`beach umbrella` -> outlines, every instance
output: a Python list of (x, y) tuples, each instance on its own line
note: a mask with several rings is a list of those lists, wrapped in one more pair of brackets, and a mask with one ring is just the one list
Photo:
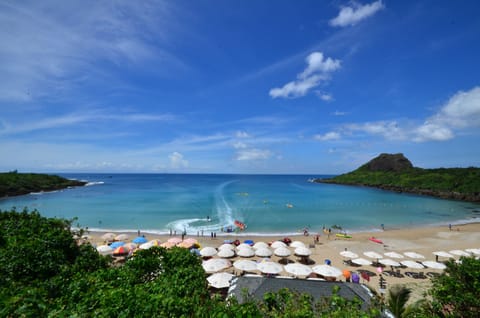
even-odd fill
[(254, 244), (253, 247), (254, 249), (265, 248), (269, 248), (269, 245), (267, 243), (263, 242), (258, 242)]
[(208, 273), (217, 272), (232, 266), (231, 262), (225, 259), (219, 258), (213, 258), (203, 262), (202, 265), (203, 269)]
[(401, 259), (405, 257), (403, 255), (396, 252), (388, 252), (384, 253), (384, 255), (391, 258), (394, 258)]
[(399, 266), (402, 265), (398, 262), (390, 259), (380, 259), (378, 262), (384, 265), (389, 266)]
[(311, 268), (309, 266), (298, 263), (292, 263), (284, 266), (284, 270), (287, 272), (296, 276), (307, 276), (313, 272)]
[(343, 272), (342, 272), (344, 277), (348, 280), (351, 276), (351, 272), (348, 270), (343, 270)]
[(182, 242), (177, 244), (178, 247), (189, 249), (193, 247), (195, 244), (190, 241), (182, 241)]
[(209, 247), (205, 247), (200, 250), (200, 255), (204, 257), (209, 257), (213, 256), (217, 254), (217, 250), (215, 248), (211, 247), (207, 246)]
[(423, 259), (426, 257), (421, 254), (414, 252), (404, 252), (403, 254), (408, 257), (415, 259)]
[(436, 251), (431, 254), (441, 257), (451, 258), (455, 257), (451, 254), (444, 251)]
[(273, 254), (271, 250), (268, 248), (260, 248), (255, 251), (255, 255), (256, 255), (260, 257), (269, 257)]
[(470, 249), (466, 249), (465, 251), (472, 254), (479, 255), (480, 255), (480, 249), (478, 248), (474, 248)]
[(215, 288), (226, 288), (230, 286), (230, 282), (234, 276), (234, 275), (229, 273), (221, 272), (222, 273), (217, 273), (213, 274), (208, 277), (207, 276), (207, 280), (210, 285), (211, 286)]
[(113, 254), (114, 249), (112, 248), (108, 245), (101, 245), (96, 248), (98, 252), (102, 255), (106, 255)]
[(453, 250), (449, 251), (449, 253), (454, 255), (461, 256), (470, 256), (470, 254), (462, 250)]
[(150, 248), (154, 246), (152, 242), (145, 242), (147, 243), (140, 244), (139, 247), (140, 249), (144, 249), (145, 250)]
[(230, 249), (222, 249), (217, 253), (217, 257), (218, 256), (222, 258), (227, 258), (234, 257), (235, 255), (235, 251)]
[(357, 258), (355, 259), (351, 259), (352, 263), (359, 265), (371, 265), (372, 263), (372, 262), (363, 258)]
[(175, 246), (176, 244), (172, 242), (167, 242), (169, 241), (165, 242), (159, 245), (161, 246), (161, 247), (169, 249)]
[(242, 248), (237, 251), (237, 255), (243, 257), (253, 257), (255, 254), (255, 250), (254, 252), (253, 248)]
[(294, 251), (295, 254), (299, 256), (308, 256), (312, 254), (311, 250), (305, 247), (297, 247)]
[(380, 254), (376, 252), (372, 251), (366, 251), (368, 252), (364, 252), (363, 254), (368, 257), (371, 258), (376, 259), (380, 259), (384, 257)]
[(296, 248), (301, 247), (306, 247), (306, 246), (303, 242), (299, 241), (293, 241), (290, 245), (290, 247)]
[(249, 260), (238, 260), (233, 263), (233, 265), (234, 267), (239, 270), (249, 272), (257, 270), (257, 263), (253, 261)]
[(253, 246), (254, 245), (254, 241), (249, 239), (247, 240), (245, 240), (244, 243), (250, 245), (248, 246)]
[(150, 243), (154, 246), (159, 246), (161, 243), (159, 240), (155, 239), (151, 240), (147, 243)]
[(122, 241), (118, 242), (112, 242), (114, 243), (110, 244), (110, 247), (114, 248), (112, 249), (117, 249), (115, 248), (125, 245), (125, 242), (121, 242)]
[(123, 246), (129, 250), (133, 250), (137, 248), (137, 245), (135, 243), (129, 242), (131, 243), (127, 243), (123, 245)]
[(257, 269), (266, 274), (277, 274), (283, 271), (283, 266), (278, 263), (269, 261), (265, 261), (258, 264), (257, 265)]
[(245, 243), (242, 243), (237, 246), (237, 250), (239, 249), (246, 248), (253, 249), (251, 245), (250, 247), (250, 245)]
[(358, 258), (358, 255), (355, 253), (347, 250), (346, 251), (342, 251), (341, 250), (340, 255), (347, 258)]
[(329, 265), (321, 264), (323, 265), (318, 265), (313, 267), (312, 269), (314, 273), (318, 274), (325, 277), (337, 277), (342, 275), (344, 273), (339, 269), (337, 268)]
[(190, 251), (191, 253), (196, 255), (197, 256), (201, 256), (200, 253), (200, 252), (197, 248), (194, 248), (190, 249)]
[(291, 251), (288, 248), (284, 247), (280, 247), (274, 250), (274, 254), (280, 257), (287, 257), (291, 255)]
[(287, 247), (287, 246), (284, 242), (280, 241), (276, 241), (272, 243), (271, 246), (274, 249), (276, 249), (280, 247)]
[(416, 269), (423, 269), (424, 267), (423, 265), (417, 262), (409, 260), (405, 260), (400, 262), (401, 264), (409, 268)]
[(134, 243), (137, 244), (142, 244), (148, 242), (148, 241), (145, 237), (139, 236), (135, 238), (131, 241)]
[(127, 255), (129, 252), (129, 250), (123, 246), (121, 246), (117, 247), (113, 252), (113, 255), (116, 256), (120, 256)]
[(86, 235), (82, 235), (81, 238), (84, 240), (89, 240), (93, 237), (90, 235), (84, 234)]
[(120, 234), (116, 236), (115, 239), (115, 240), (120, 241), (124, 241), (129, 239), (129, 235), (127, 234)]
[(188, 244), (194, 245), (198, 244), (198, 240), (193, 238), (188, 238), (182, 241), (188, 243), (190, 243)]
[(174, 244), (176, 244), (174, 245), (181, 243), (182, 241), (181, 239), (176, 237), (171, 237), (173, 238), (170, 238), (166, 241)]
[(102, 239), (106, 241), (113, 241), (115, 239), (116, 235), (115, 233), (109, 232), (110, 233), (106, 233), (101, 236)]
[(231, 244), (225, 243), (221, 245), (218, 248), (219, 250), (224, 249), (229, 249), (234, 250), (235, 248), (235, 246)]
[(422, 262), (422, 264), (427, 267), (434, 269), (445, 269), (446, 267), (446, 265), (445, 264), (433, 261), (426, 261)]
[(358, 274), (357, 273), (353, 273), (351, 277), (352, 282), (354, 283), (358, 283), (360, 282), (360, 278)]

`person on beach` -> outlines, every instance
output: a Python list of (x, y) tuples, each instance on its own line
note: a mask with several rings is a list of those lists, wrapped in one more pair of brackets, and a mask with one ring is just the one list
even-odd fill
[(449, 229), (451, 232), (452, 228), (452, 225), (450, 223), (449, 225)]

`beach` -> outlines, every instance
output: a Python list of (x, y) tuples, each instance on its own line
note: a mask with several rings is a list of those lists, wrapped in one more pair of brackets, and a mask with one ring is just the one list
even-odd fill
[[(346, 250), (356, 253), (360, 257), (371, 260), (363, 252), (372, 251), (382, 254), (388, 252), (396, 252), (401, 254), (407, 252), (416, 252), (425, 256), (425, 260), (435, 261), (436, 257), (432, 252), (441, 251), (462, 250), (476, 248), (480, 248), (480, 223), (471, 223), (460, 225), (454, 225), (451, 229), (447, 226), (437, 227), (427, 227), (392, 229), (387, 228), (383, 231), (353, 233), (351, 238), (337, 238), (333, 230), (330, 236), (321, 232), (318, 242), (315, 242), (316, 232), (308, 235), (289, 236), (292, 241), (301, 241), (313, 251), (309, 258), (313, 261), (312, 265), (324, 264), (326, 260), (331, 260), (331, 265), (343, 270), (348, 270), (353, 273), (359, 270), (367, 270), (376, 274), (370, 277), (370, 281), (360, 280), (365, 284), (378, 291), (379, 287), (379, 278), (377, 267), (370, 265), (357, 267), (344, 264), (345, 258), (338, 253)], [(441, 273), (442, 270), (428, 268), (420, 269), (400, 268), (403, 277), (397, 277), (382, 275), (387, 281), (387, 289), (397, 284), (403, 284), (412, 289), (411, 301), (421, 299), (423, 293), (430, 285), (430, 278), (415, 278), (404, 275), (405, 272), (428, 272)], [(239, 236), (229, 233), (219, 233), (214, 239), (209, 234), (204, 236), (188, 235), (184, 238), (196, 238), (202, 247), (210, 246), (215, 248), (223, 244), (224, 240), (241, 240), (250, 239), (256, 242), (262, 241), (267, 243), (283, 239), (285, 236), (247, 236), (248, 232)], [(89, 241), (95, 246), (105, 244), (101, 237), (105, 232), (89, 232)], [(165, 242), (174, 235), (159, 235), (140, 232), (149, 240), (157, 239), (161, 242)], [(382, 244), (371, 241), (371, 236), (382, 240)], [(127, 233), (132, 240), (138, 232)], [(292, 261), (298, 261), (293, 254), (288, 258)], [(271, 260), (280, 261), (279, 257), (272, 255)], [(261, 257), (251, 257), (250, 259), (261, 261)], [(232, 262), (241, 258), (237, 256), (231, 259)], [(440, 263), (448, 258), (439, 257)], [(406, 257), (402, 259), (393, 259), (399, 261), (410, 259)], [(342, 275), (336, 280), (346, 280)], [(225, 270), (235, 273), (234, 268)], [(292, 276), (284, 272), (279, 275)], [(390, 266), (386, 266), (383, 270), (389, 270)], [(181, 232), (175, 236), (181, 238)], [(460, 256), (455, 256), (456, 260)]]

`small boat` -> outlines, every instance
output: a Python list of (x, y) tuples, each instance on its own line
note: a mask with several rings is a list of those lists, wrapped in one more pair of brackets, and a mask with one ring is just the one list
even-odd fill
[(241, 230), (244, 230), (246, 227), (247, 226), (243, 223), (237, 220), (235, 220), (234, 223), (235, 226)]
[(286, 206), (288, 208), (293, 208), (293, 205), (289, 203), (287, 203)]
[(376, 243), (383, 244), (383, 240), (382, 242), (381, 240), (374, 237), (370, 237), (369, 240)]
[(343, 238), (352, 238), (352, 236), (345, 233), (338, 233), (337, 232), (336, 237)]

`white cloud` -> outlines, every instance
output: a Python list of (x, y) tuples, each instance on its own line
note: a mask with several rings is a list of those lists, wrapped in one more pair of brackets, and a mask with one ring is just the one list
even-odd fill
[(331, 114), (335, 116), (344, 116), (348, 114), (346, 112), (338, 111), (338, 110), (332, 113)]
[(268, 150), (256, 149), (252, 148), (250, 149), (244, 149), (237, 152), (236, 160), (241, 161), (264, 160), (265, 160), (271, 157), (272, 156), (272, 152)]
[(439, 125), (431, 123), (426, 122), (415, 130), (415, 134), (414, 141), (418, 142), (429, 141), (429, 140), (436, 141), (443, 141), (451, 139), (454, 137), (452, 130), (446, 127)]
[(239, 138), (247, 138), (251, 137), (247, 132), (243, 131), (237, 131), (235, 134), (236, 137)]
[(329, 74), (341, 68), (341, 64), (340, 60), (334, 60), (330, 58), (325, 58), (322, 52), (312, 52), (306, 59), (307, 66), (304, 71), (303, 71), (297, 75), (297, 80), (289, 82), (280, 88), (273, 88), (269, 91), (269, 95), (273, 98), (294, 98), (304, 96), (313, 88), (318, 86), (322, 81), (326, 81), (330, 78)]
[(374, 122), (369, 122), (358, 124), (359, 123), (345, 125), (344, 129), (351, 132), (362, 132), (373, 135), (378, 135), (382, 136), (387, 139), (392, 140), (400, 140), (405, 139), (405, 132), (399, 125), (397, 121), (378, 121)]
[(247, 144), (246, 144), (242, 142), (235, 142), (233, 145), (234, 148), (237, 149), (244, 149), (248, 148)]
[(333, 101), (333, 96), (329, 94), (318, 92), (317, 95), (320, 99), (324, 101), (329, 102)]
[(170, 163), (171, 168), (175, 169), (182, 168), (186, 168), (189, 166), (189, 162), (188, 161), (184, 159), (184, 157), (181, 153), (177, 152), (174, 152), (169, 155)]
[(337, 132), (329, 132), (327, 133), (322, 135), (320, 134), (315, 135), (314, 138), (315, 140), (322, 141), (329, 141), (336, 140), (340, 139), (341, 135)]
[(342, 7), (337, 17), (336, 17), (329, 22), (331, 26), (337, 27), (341, 27), (352, 26), (365, 19), (373, 15), (377, 12), (385, 7), (381, 0), (379, 0), (368, 4), (362, 5), (355, 3), (349, 6)]

